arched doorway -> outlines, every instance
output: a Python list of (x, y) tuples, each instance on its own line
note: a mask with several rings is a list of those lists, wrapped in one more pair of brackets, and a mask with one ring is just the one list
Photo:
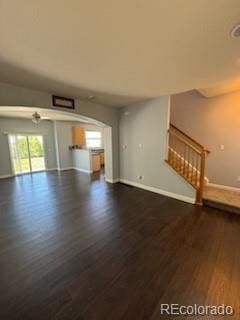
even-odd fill
[[(102, 136), (104, 148), (105, 162), (105, 177), (107, 182), (114, 182), (113, 175), (113, 165), (112, 128), (104, 123), (95, 119), (78, 114), (77, 113), (60, 110), (54, 110), (49, 108), (45, 108), (26, 106), (0, 106), (0, 117), (4, 117), (6, 119), (21, 119), (26, 121), (26, 125), (19, 127), (16, 120), (10, 127), (2, 125), (1, 131), (2, 135), (2, 144), (5, 144), (9, 143), (9, 137), (12, 137), (17, 134), (21, 134), (22, 137), (26, 137), (26, 150), (29, 150), (29, 138), (42, 130), (33, 129), (33, 124), (31, 120), (33, 113), (37, 112), (41, 117), (41, 122), (51, 123), (52, 129), (48, 129), (50, 132), (48, 136), (43, 137), (46, 153), (50, 158), (56, 158), (56, 170), (63, 170), (70, 165), (64, 166), (64, 158), (61, 162), (61, 157), (64, 157), (64, 152), (70, 157), (69, 152), (67, 153), (67, 149), (68, 147), (68, 152), (72, 144), (70, 140), (71, 131), (73, 124), (83, 124), (87, 126), (94, 126), (102, 132)], [(1, 168), (0, 175), (1, 177), (13, 175), (14, 170), (11, 161), (11, 167), (6, 155), (5, 161), (1, 161), (3, 167), (4, 165), (9, 168)], [(62, 132), (60, 136), (58, 130), (62, 130), (64, 126), (67, 131)], [(52, 163), (45, 167), (47, 168), (53, 168)], [(29, 159), (29, 168), (32, 167), (30, 157)], [(64, 147), (62, 143), (65, 138), (66, 141)], [(9, 157), (11, 157), (11, 150), (9, 150)], [(32, 126), (28, 126), (28, 122)], [(56, 156), (52, 156), (54, 152)], [(74, 149), (72, 153), (76, 152)], [(54, 160), (49, 159), (50, 162)], [(68, 141), (66, 138), (68, 135)], [(38, 124), (36, 124), (37, 129)]]

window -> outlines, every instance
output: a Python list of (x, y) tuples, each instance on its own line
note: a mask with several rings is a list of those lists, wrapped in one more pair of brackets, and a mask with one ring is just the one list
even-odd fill
[(88, 148), (100, 148), (102, 145), (102, 141), (101, 132), (95, 131), (86, 131), (86, 143)]

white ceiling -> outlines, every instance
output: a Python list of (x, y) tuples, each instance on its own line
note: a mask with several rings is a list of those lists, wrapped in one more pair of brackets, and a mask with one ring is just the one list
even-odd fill
[(98, 95), (95, 101), (118, 106), (140, 100), (197, 88), (206, 88), (218, 82), (234, 80), (240, 73), (240, 39), (230, 38), (230, 32), (234, 25), (240, 22), (240, 0), (123, 0), (119, 1), (107, 0), (95, 1), (67, 0), (43, 0), (39, 1), (27, 0), (16, 1), (0, 0), (0, 81), (17, 84), (63, 95), (85, 98), (89, 94)]
[(38, 112), (40, 115), (42, 120), (49, 120), (54, 121), (52, 120), (63, 121), (77, 121), (83, 123), (93, 124), (99, 126), (103, 126), (105, 125), (101, 123), (92, 119), (83, 116), (77, 115), (71, 115), (67, 112), (55, 110), (46, 109), (42, 108), (18, 107), (17, 106), (11, 107), (13, 106), (2, 107), (1, 105), (0, 112), (0, 117), (21, 118), (23, 118), (31, 120), (32, 116), (34, 112)]
[(234, 80), (221, 82), (211, 86), (212, 87), (198, 89), (199, 92), (204, 96), (208, 98), (214, 97), (225, 94), (233, 92), (238, 91), (240, 90), (240, 77), (235, 79)]

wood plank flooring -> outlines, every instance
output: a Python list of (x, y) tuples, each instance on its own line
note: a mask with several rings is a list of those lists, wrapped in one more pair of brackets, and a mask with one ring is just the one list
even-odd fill
[[(234, 306), (235, 314), (231, 319), (239, 319), (240, 297), (240, 216), (205, 207), (201, 208), (149, 192), (119, 184), (107, 184), (102, 177), (71, 171), (66, 171), (61, 173), (53, 172), (34, 174), (0, 181), (0, 319), (7, 320), (43, 320), (54, 319), (107, 320), (176, 319), (176, 317), (160, 316), (160, 303), (197, 304), (228, 304)], [(199, 319), (199, 317), (189, 317), (186, 319)]]

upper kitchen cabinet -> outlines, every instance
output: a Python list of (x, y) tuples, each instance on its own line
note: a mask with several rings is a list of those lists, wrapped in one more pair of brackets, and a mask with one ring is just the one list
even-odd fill
[(72, 133), (73, 141), (73, 145), (85, 146), (86, 144), (85, 129), (82, 128), (77, 126), (73, 126), (75, 127), (72, 127)]

